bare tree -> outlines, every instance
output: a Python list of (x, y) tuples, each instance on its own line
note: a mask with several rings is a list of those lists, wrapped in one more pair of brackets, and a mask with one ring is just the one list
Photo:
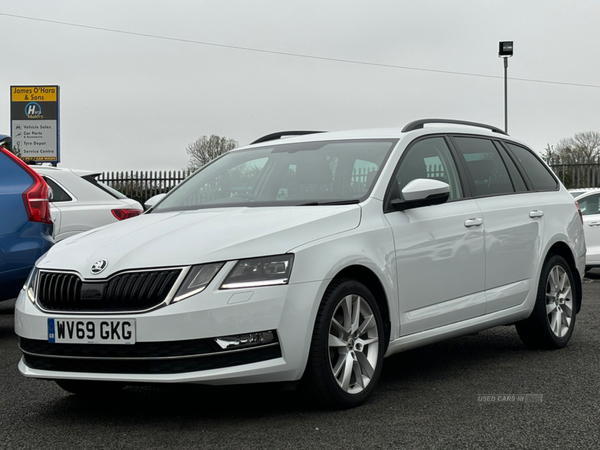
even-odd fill
[(191, 144), (189, 144), (186, 150), (190, 158), (189, 167), (192, 169), (200, 168), (217, 157), (237, 147), (239, 143), (233, 139), (214, 135), (208, 136), (204, 135)]
[(597, 161), (600, 156), (600, 132), (592, 131), (576, 133), (573, 137), (561, 139), (553, 148), (549, 146), (552, 150), (552, 156), (559, 158), (562, 163), (571, 164), (577, 163), (582, 164), (587, 164)]
[(557, 156), (555, 148), (555, 146), (548, 143), (544, 149), (543, 153), (541, 153), (541, 156), (543, 160), (550, 164)]

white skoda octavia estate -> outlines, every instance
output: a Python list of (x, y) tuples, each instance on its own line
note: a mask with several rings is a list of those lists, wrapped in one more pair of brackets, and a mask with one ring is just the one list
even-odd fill
[(533, 151), (493, 126), (453, 120), (431, 119), (415, 121), (400, 129), (335, 132), (286, 132), (266, 136), (246, 147), (235, 149), (200, 169), (143, 215), (69, 238), (55, 245), (35, 266), (16, 302), (15, 327), (23, 355), (18, 367), (24, 376), (52, 380), (71, 393), (90, 394), (116, 390), (133, 383), (195, 383), (212, 384), (296, 382), (327, 405), (340, 408), (361, 405), (376, 386), (385, 357), (411, 348), (496, 326), (514, 324), (525, 346), (550, 349), (564, 347), (570, 339), (581, 304), (581, 280), (585, 265), (585, 245), (581, 215), (574, 199)]

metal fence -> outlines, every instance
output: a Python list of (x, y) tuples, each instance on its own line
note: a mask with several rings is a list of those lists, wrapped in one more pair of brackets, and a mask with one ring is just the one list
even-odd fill
[(119, 191), (128, 197), (136, 200), (143, 204), (148, 199), (155, 195), (168, 192), (191, 174), (193, 170), (187, 169), (175, 171), (154, 171), (104, 172), (98, 178), (98, 180)]
[(549, 160), (548, 164), (564, 185), (568, 188), (583, 188), (596, 187), (600, 186), (600, 162), (594, 163), (565, 163), (554, 160)]

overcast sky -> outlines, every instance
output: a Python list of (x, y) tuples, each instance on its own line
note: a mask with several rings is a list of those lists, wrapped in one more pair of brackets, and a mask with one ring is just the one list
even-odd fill
[(61, 166), (94, 170), (172, 170), (187, 167), (186, 146), (201, 136), (215, 134), (237, 140), (241, 146), (273, 131), (307, 129), (334, 130), (404, 126), (410, 120), (429, 117), (453, 118), (489, 123), (504, 129), (503, 61), (497, 56), (499, 41), (514, 40), (514, 56), (508, 61), (509, 134), (528, 143), (536, 151), (581, 131), (600, 131), (600, 3), (596, 0), (452, 0), (274, 0), (173, 0), (169, 1), (143, 0), (1, 0), (0, 5), (2, 60), (0, 71), (0, 133), (10, 134), (10, 85), (60, 85)]

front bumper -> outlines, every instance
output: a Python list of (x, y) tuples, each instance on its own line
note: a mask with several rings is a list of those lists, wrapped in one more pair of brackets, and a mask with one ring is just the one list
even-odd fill
[[(282, 286), (262, 287), (251, 290), (229, 291), (210, 288), (188, 299), (145, 313), (113, 314), (71, 314), (43, 312), (31, 302), (24, 291), (20, 292), (15, 308), (15, 328), (24, 355), (19, 364), (19, 369), (23, 375), (36, 378), (55, 379), (107, 380), (137, 383), (172, 383), (235, 384), (299, 380), (304, 372), (317, 309), (325, 286), (324, 282), (311, 282)], [(95, 319), (102, 318), (136, 319), (136, 345), (74, 344), (56, 344), (48, 342), (48, 318)], [(250, 347), (224, 351), (215, 344), (215, 338), (267, 331), (274, 331), (275, 342)]]

